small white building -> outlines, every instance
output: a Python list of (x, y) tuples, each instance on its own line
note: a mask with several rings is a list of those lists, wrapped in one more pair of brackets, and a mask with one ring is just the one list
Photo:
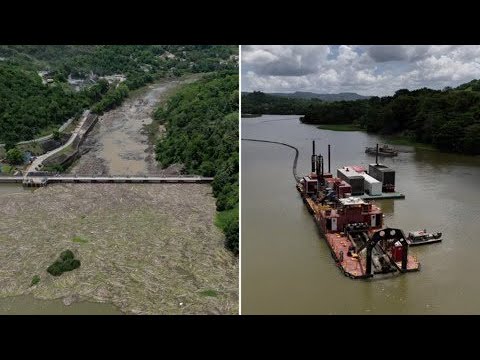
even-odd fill
[(360, 174), (363, 176), (364, 180), (364, 187), (366, 192), (371, 195), (381, 195), (382, 193), (382, 183), (371, 176), (365, 173)]

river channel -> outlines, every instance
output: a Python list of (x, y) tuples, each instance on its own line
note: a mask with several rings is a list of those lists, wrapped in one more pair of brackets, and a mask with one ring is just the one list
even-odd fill
[[(213, 223), (217, 211), (210, 184), (78, 184), (50, 185), (33, 191), (14, 184), (1, 184), (0, 189), (0, 314), (238, 314), (238, 260), (224, 247), (224, 235)], [(194, 81), (195, 77), (185, 79), (159, 82), (133, 92), (122, 105), (101, 117), (81, 148), (82, 156), (69, 170), (73, 174), (108, 175), (169, 174), (158, 166), (154, 158), (154, 150), (144, 126), (152, 123), (151, 115), (157, 105), (182, 83)], [(66, 249), (72, 250), (81, 262), (81, 267), (54, 278), (45, 269)], [(35, 275), (41, 279), (37, 285), (30, 285)]]
[[(384, 211), (387, 226), (402, 228), (406, 232), (425, 228), (430, 232), (443, 232), (443, 242), (409, 249), (421, 261), (421, 271), (379, 280), (352, 280), (346, 277), (336, 267), (326, 243), (317, 230), (312, 217), (306, 210), (296, 189), (292, 169), (294, 150), (280, 145), (242, 141), (242, 254), (242, 314), (480, 314), (480, 285), (476, 269), (480, 248), (480, 193), (478, 189), (480, 174), (480, 158), (411, 148), (394, 158), (381, 158), (380, 161), (396, 170), (396, 190), (406, 195), (405, 200), (382, 200), (376, 202)], [(367, 165), (375, 162), (375, 157), (365, 153), (365, 148), (382, 142), (382, 138), (359, 131), (341, 132), (319, 129), (315, 126), (300, 123), (297, 116), (282, 116), (266, 115), (258, 118), (242, 118), (242, 138), (264, 139), (288, 143), (299, 149), (298, 170), (299, 175), (309, 172), (312, 139), (316, 141), (317, 151), (326, 155), (328, 143), (332, 146), (332, 171), (336, 176), (336, 168), (345, 165)]]

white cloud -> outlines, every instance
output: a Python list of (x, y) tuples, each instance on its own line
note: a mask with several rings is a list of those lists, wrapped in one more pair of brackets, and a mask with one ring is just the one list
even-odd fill
[(308, 91), (328, 93), (341, 92), (357, 92), (364, 95), (391, 95), (400, 88), (414, 89), (424, 87), (440, 89), (446, 86), (457, 86), (480, 76), (480, 46), (436, 45), (384, 45), (362, 46), (357, 45), (323, 46), (266, 46), (257, 45), (242, 47), (242, 91), (260, 90), (267, 92), (275, 92)]

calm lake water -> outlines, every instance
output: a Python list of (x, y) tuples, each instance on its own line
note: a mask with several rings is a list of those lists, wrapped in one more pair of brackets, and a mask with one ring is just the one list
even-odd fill
[(34, 191), (30, 188), (25, 188), (20, 184), (8, 184), (0, 183), (0, 196), (1, 196), (9, 194), (21, 193), (24, 191)]
[[(377, 201), (385, 215), (385, 222), (388, 226), (402, 228), (405, 232), (424, 228), (432, 232), (443, 232), (443, 242), (409, 249), (420, 259), (421, 272), (399, 275), (388, 279), (352, 280), (344, 276), (336, 267), (326, 243), (317, 230), (312, 217), (306, 210), (296, 189), (292, 171), (294, 151), (281, 145), (242, 141), (242, 254), (242, 299), (241, 308), (243, 314), (480, 314), (480, 283), (477, 273), (477, 265), (480, 254), (480, 158), (420, 150), (404, 153), (395, 158), (379, 158), (381, 162), (396, 170), (396, 191), (404, 193), (407, 199)], [(257, 118), (242, 118), (242, 137), (284, 142), (299, 148), (298, 173), (303, 174), (310, 170), (311, 142), (316, 139), (317, 153), (327, 154), (327, 143), (332, 145), (332, 171), (336, 176), (336, 168), (345, 165), (365, 165), (375, 162), (375, 157), (364, 153), (365, 147), (383, 142), (379, 137), (361, 132), (338, 132), (319, 129), (312, 125), (301, 124), (296, 116), (269, 116)]]

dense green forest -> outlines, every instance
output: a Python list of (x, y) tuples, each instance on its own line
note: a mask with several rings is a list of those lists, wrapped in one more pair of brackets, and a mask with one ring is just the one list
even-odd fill
[(313, 105), (302, 120), (306, 123), (322, 124), (331, 123), (353, 123), (370, 132), (388, 135), (400, 135), (414, 141), (431, 144), (444, 151), (472, 154), (480, 154), (480, 148), (478, 144), (480, 140), (480, 84), (477, 79), (469, 83), (464, 84), (454, 89), (434, 90), (425, 88), (412, 91), (404, 89), (398, 90), (392, 97), (373, 97), (368, 100)]
[[(0, 143), (12, 143), (33, 138), (60, 125), (70, 117), (80, 113), (83, 109), (93, 106), (93, 110), (100, 113), (116, 106), (128, 95), (128, 91), (142, 86), (156, 79), (164, 77), (176, 77), (189, 73), (208, 72), (232, 69), (238, 66), (236, 59), (238, 48), (234, 46), (206, 45), (185, 46), (173, 45), (102, 45), (86, 46), (64, 45), (0, 45)], [(119, 86), (98, 79), (99, 76), (123, 74), (127, 80)], [(79, 79), (86, 79), (89, 85), (76, 92), (67, 81), (69, 77)], [(48, 77), (52, 79), (51, 83), (44, 84), (38, 72), (48, 72)]]
[(187, 172), (215, 177), (212, 187), (216, 201), (217, 209), (220, 213), (217, 223), (226, 234), (226, 244), (229, 249), (238, 254), (239, 245), (238, 210), (239, 195), (238, 112), (239, 83), (238, 72), (224, 71), (208, 75), (198, 81), (184, 86), (169, 99), (166, 104), (155, 111), (154, 118), (161, 123), (165, 124), (167, 131), (165, 137), (161, 138), (156, 146), (157, 160), (165, 167), (175, 163), (183, 163), (186, 167)]
[(294, 115), (296, 114), (301, 115), (305, 114), (312, 104), (321, 103), (321, 100), (315, 99), (290, 98), (266, 94), (260, 91), (256, 91), (251, 93), (242, 93), (242, 114), (277, 114)]
[[(258, 92), (242, 97), (242, 112), (247, 113), (294, 114), (305, 114), (301, 121), (312, 124), (353, 124), (369, 132), (387, 135), (398, 135), (417, 142), (432, 144), (440, 150), (470, 154), (480, 154), (480, 149), (478, 145), (480, 141), (480, 80), (474, 80), (454, 88), (446, 88), (442, 90), (435, 90), (424, 88), (412, 91), (405, 89), (398, 90), (393, 96), (379, 97), (372, 97), (366, 100), (327, 102), (322, 102), (313, 99), (300, 104), (290, 99), (275, 98)], [(281, 105), (278, 101), (284, 101)]]
[(40, 77), (34, 72), (24, 70), (21, 66), (14, 64), (7, 64), (0, 62), (0, 143), (7, 142), (16, 142), (23, 140), (31, 139), (43, 130), (55, 125), (59, 125), (78, 112), (86, 105), (86, 97), (69, 92), (65, 92), (61, 87), (56, 86), (52, 87), (43, 85)]

